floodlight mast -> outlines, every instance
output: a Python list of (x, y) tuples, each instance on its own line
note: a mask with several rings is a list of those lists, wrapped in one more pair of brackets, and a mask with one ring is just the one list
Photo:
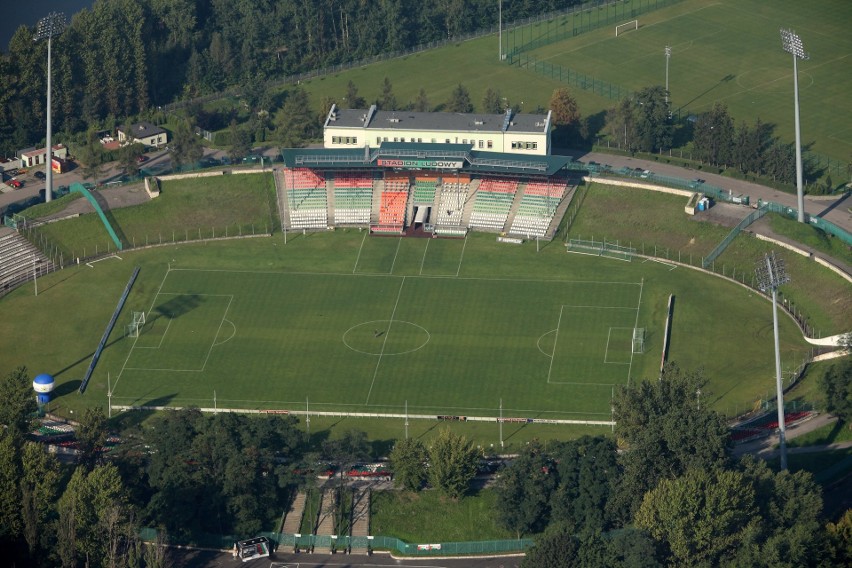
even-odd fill
[(52, 199), (53, 178), (52, 173), (52, 122), (51, 112), (52, 108), (51, 75), (51, 54), (52, 38), (61, 34), (65, 30), (66, 22), (64, 13), (58, 12), (52, 12), (38, 22), (36, 33), (33, 40), (38, 41), (47, 38), (48, 42), (47, 86), (46, 127), (46, 155), (45, 164), (46, 168), (45, 201), (49, 203)]
[(668, 106), (669, 100), (669, 63), (672, 53), (672, 49), (670, 46), (666, 46), (665, 49), (666, 62), (665, 89), (666, 90), (665, 97), (665, 101)]
[(780, 29), (783, 50), (793, 55), (794, 95), (794, 117), (795, 131), (796, 161), (798, 222), (805, 223), (803, 188), (803, 175), (800, 122), (798, 79), (797, 63), (799, 59), (805, 60), (809, 59), (809, 54), (805, 53), (801, 39), (793, 30)]
[(773, 320), (776, 378), (776, 391), (780, 455), (780, 466), (782, 470), (787, 470), (786, 439), (786, 429), (784, 412), (783, 389), (781, 371), (780, 351), (777, 310), (777, 288), (791, 280), (786, 272), (783, 260), (775, 256), (774, 252), (770, 252), (757, 262), (755, 272), (759, 289), (764, 292), (771, 291), (773, 311)]

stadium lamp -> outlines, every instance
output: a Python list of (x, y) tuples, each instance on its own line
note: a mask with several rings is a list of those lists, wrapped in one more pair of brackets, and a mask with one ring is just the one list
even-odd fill
[(803, 187), (803, 173), (801, 143), (798, 79), (797, 63), (799, 59), (805, 60), (809, 59), (809, 55), (805, 52), (801, 39), (793, 30), (780, 29), (783, 50), (793, 55), (794, 95), (794, 113), (795, 135), (796, 163), (797, 189), (797, 205), (798, 209), (797, 220), (801, 223), (805, 222)]
[(669, 100), (669, 63), (671, 56), (672, 52), (672, 48), (670, 46), (666, 46), (665, 49), (666, 64), (665, 87), (666, 92), (665, 95), (665, 101), (668, 106)]
[(65, 14), (59, 12), (53, 12), (38, 21), (36, 32), (33, 41), (39, 41), (46, 38), (48, 42), (47, 57), (48, 55), (47, 73), (46, 140), (46, 156), (45, 163), (46, 169), (45, 202), (52, 201), (52, 134), (51, 111), (51, 50), (52, 38), (58, 36), (64, 31), (66, 24)]
[(791, 280), (786, 272), (783, 260), (775, 256), (774, 252), (770, 252), (756, 263), (755, 273), (759, 289), (763, 292), (771, 291), (772, 299), (776, 378), (776, 391), (780, 455), (780, 466), (782, 470), (787, 470), (786, 441), (786, 434), (780, 354), (777, 308), (777, 288)]

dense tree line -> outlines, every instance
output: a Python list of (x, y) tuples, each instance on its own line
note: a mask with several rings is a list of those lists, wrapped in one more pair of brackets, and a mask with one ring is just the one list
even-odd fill
[(523, 566), (552, 567), (753, 566), (842, 566), (850, 559), (849, 542), (850, 514), (837, 524), (821, 525), (822, 493), (808, 472), (774, 472), (763, 462), (748, 458), (736, 462), (728, 454), (728, 435), (722, 417), (699, 402), (701, 394), (707, 395), (705, 379), (699, 374), (668, 366), (659, 380), (643, 382), (635, 387), (620, 389), (614, 401), (617, 439), (623, 447), (619, 454), (611, 439), (586, 437), (546, 448), (532, 442), (500, 478), (499, 517), (505, 527), (522, 534), (540, 533)]
[[(267, 80), (378, 54), (408, 49), (420, 44), (446, 39), (497, 24), (498, 5), (491, 0), (320, 0), (305, 2), (290, 0), (97, 0), (92, 7), (73, 15), (64, 34), (53, 41), (54, 124), (57, 131), (82, 132), (89, 124), (109, 122), (140, 114), (150, 114), (151, 109), (178, 99), (211, 93), (237, 85), (250, 100)], [(0, 74), (5, 82), (0, 92), (0, 152), (11, 153), (42, 138), (41, 131), (45, 120), (46, 42), (33, 42), (34, 29), (23, 26), (16, 31), (5, 54), (0, 55)], [(514, 20), (578, 4), (581, 0), (503, 0), (504, 14)]]

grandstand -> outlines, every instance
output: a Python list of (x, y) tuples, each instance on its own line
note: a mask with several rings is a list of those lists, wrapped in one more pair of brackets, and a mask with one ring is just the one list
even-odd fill
[(306, 168), (285, 169), (285, 185), (287, 192), (287, 202), (291, 229), (324, 229), (328, 227), (327, 190), (325, 178), (316, 171)]
[(558, 206), (567, 190), (567, 184), (553, 180), (527, 182), (523, 190), (523, 196), (508, 233), (520, 236), (543, 238), (547, 236)]
[(35, 277), (39, 277), (55, 270), (55, 266), (39, 249), (18, 232), (0, 228), (0, 296), (4, 295), (24, 282), (31, 280)]
[(567, 202), (568, 190), (583, 167), (562, 156), (522, 156), (517, 154), (477, 151), (464, 144), (430, 144), (385, 142), (378, 148), (346, 149), (288, 149), (281, 151), (284, 161), (283, 182), (278, 188), (285, 228), (293, 230), (325, 230), (332, 226), (355, 226), (369, 228), (372, 234), (459, 237), (471, 230), (507, 233), (529, 238), (552, 238), (560, 204)]

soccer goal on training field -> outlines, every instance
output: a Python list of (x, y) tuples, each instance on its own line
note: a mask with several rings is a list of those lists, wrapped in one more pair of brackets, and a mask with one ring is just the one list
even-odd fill
[(632, 340), (633, 347), (632, 352), (635, 354), (641, 354), (645, 352), (645, 328), (634, 328), (633, 333), (633, 342)]
[(628, 31), (638, 30), (638, 19), (621, 24), (617, 25), (615, 29), (615, 33), (616, 37)]
[(126, 335), (134, 338), (138, 337), (140, 328), (145, 324), (145, 312), (137, 312), (133, 311), (132, 314), (132, 318), (131, 323), (127, 325), (127, 330)]

